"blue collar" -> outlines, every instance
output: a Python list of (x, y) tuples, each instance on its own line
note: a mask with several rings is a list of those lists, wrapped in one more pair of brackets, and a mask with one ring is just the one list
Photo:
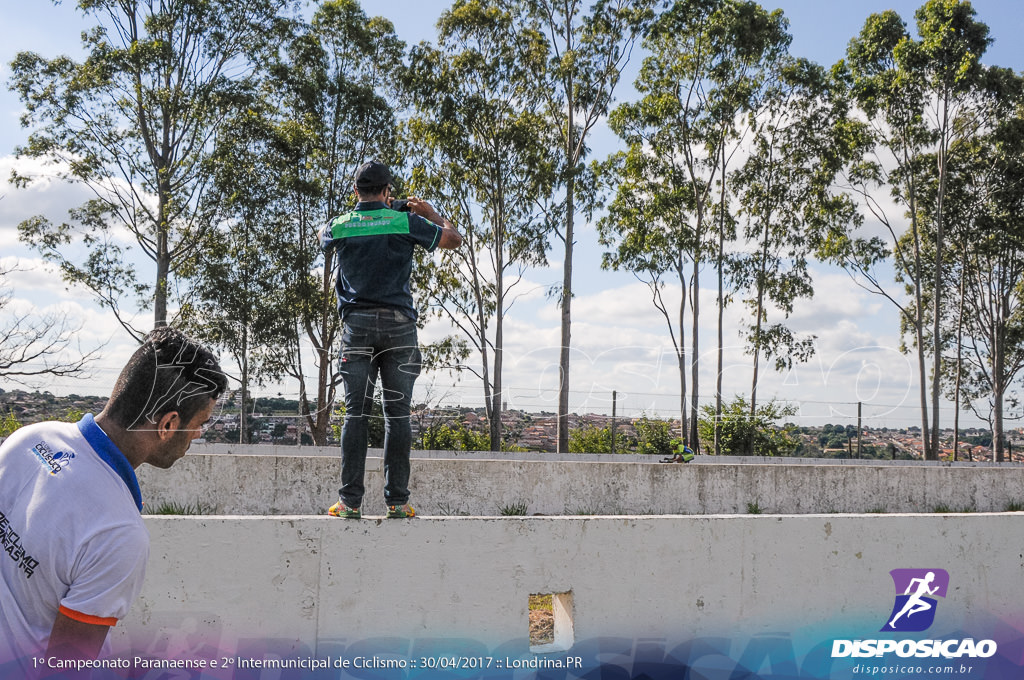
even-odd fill
[(123, 480), (131, 494), (140, 512), (143, 506), (139, 484), (134, 470), (125, 456), (95, 421), (92, 414), (86, 414), (77, 424), (81, 433), (103, 461)]

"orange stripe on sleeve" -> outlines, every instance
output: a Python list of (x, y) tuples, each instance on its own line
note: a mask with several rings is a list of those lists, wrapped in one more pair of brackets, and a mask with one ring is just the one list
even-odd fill
[(99, 617), (81, 613), (63, 606), (59, 606), (59, 612), (65, 616), (79, 622), (89, 624), (107, 626), (115, 626), (119, 619), (112, 617)]

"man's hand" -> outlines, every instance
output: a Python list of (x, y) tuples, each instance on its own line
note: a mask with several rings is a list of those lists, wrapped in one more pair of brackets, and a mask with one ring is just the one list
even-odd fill
[(443, 218), (430, 203), (417, 197), (410, 197), (407, 202), (407, 206), (411, 212), (420, 216), (436, 224), (441, 225), (444, 218)]
[(463, 239), (451, 222), (439, 214), (430, 203), (417, 197), (409, 197), (407, 206), (411, 212), (442, 227), (442, 235), (437, 247), (444, 249), (456, 249), (462, 245)]

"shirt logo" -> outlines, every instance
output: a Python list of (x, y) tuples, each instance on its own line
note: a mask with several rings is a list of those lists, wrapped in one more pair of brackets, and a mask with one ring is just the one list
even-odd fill
[(71, 451), (58, 451), (54, 452), (49, 445), (42, 441), (32, 447), (32, 452), (37, 458), (43, 466), (51, 475), (55, 475), (65, 469), (76, 456), (75, 452)]
[(893, 579), (896, 593), (894, 606), (886, 624), (880, 631), (918, 632), (926, 630), (933, 624), (937, 606), (937, 597), (945, 598), (949, 584), (949, 573), (942, 569), (894, 569), (890, 573)]
[(30, 579), (40, 562), (27, 553), (21, 543), (19, 535), (11, 525), (6, 515), (0, 510), (0, 550), (6, 553), (17, 564), (19, 569), (25, 574)]

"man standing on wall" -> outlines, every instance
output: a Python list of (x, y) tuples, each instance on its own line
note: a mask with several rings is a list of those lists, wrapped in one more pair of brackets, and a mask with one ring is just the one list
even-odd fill
[(437, 248), (456, 249), (462, 245), (462, 235), (427, 202), (416, 198), (392, 205), (392, 175), (388, 167), (373, 160), (364, 164), (356, 171), (354, 187), (358, 202), (354, 210), (333, 220), (321, 233), (321, 245), (325, 252), (335, 250), (337, 258), (336, 294), (342, 323), (341, 372), (345, 388), (345, 417), (342, 430), (342, 486), (339, 491), (340, 500), (327, 511), (332, 516), (353, 519), (361, 518), (367, 445), (367, 420), (370, 416), (377, 376), (381, 377), (385, 423), (384, 461), (386, 518), (412, 517), (416, 514), (409, 501), (411, 430), (410, 415), (413, 386), (422, 366), (416, 327), (417, 316), (409, 284), (415, 246), (420, 246), (430, 252)]
[(192, 441), (200, 435), (227, 383), (214, 354), (178, 331), (165, 326), (151, 332), (121, 372), (105, 408), (96, 418), (89, 413), (77, 423), (43, 422), (18, 429), (0, 445), (0, 651), (0, 677), (34, 677), (42, 667), (44, 676), (63, 660), (93, 660), (103, 651), (109, 628), (125, 615), (141, 588), (149, 551), (149, 535), (141, 519), (142, 499), (134, 470), (144, 463), (166, 469), (185, 454)]

